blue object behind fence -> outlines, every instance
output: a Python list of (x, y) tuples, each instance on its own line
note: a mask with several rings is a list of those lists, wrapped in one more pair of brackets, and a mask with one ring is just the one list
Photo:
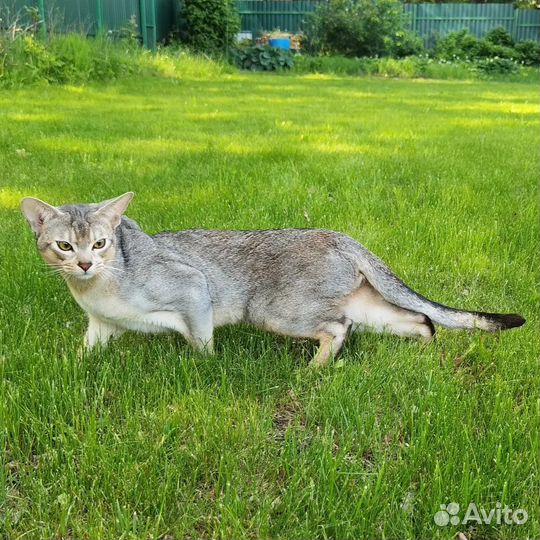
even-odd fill
[(281, 49), (286, 50), (290, 50), (290, 39), (288, 38), (270, 38), (269, 41), (269, 45), (272, 47)]

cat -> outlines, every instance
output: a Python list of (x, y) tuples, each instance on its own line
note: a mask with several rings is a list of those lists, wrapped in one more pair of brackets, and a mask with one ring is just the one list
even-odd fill
[(434, 323), (445, 327), (496, 331), (521, 326), (526, 320), (518, 314), (497, 314), (459, 310), (433, 302), (409, 288), (378, 258), (355, 240), (341, 233), (316, 229), (236, 230), (210, 230), (196, 229), (147, 235), (135, 222), (123, 215), (134, 195), (130, 191), (114, 199), (95, 204), (52, 206), (38, 199), (27, 197), (21, 201), (22, 211), (36, 236), (38, 250), (46, 263), (63, 275), (74, 298), (87, 315), (89, 321), (84, 344), (89, 349), (129, 330), (153, 333), (167, 331), (178, 331), (195, 348), (212, 353), (214, 327), (243, 322), (284, 335), (319, 340), (319, 347), (312, 361), (313, 366), (323, 366), (339, 352), (349, 333), (358, 329), (431, 339), (435, 332)]

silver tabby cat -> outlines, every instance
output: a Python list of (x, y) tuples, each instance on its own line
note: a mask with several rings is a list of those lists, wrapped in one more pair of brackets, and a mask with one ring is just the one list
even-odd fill
[(505, 315), (457, 310), (431, 301), (410, 289), (379, 259), (359, 243), (346, 235), (326, 230), (293, 229), (246, 231), (197, 229), (148, 235), (133, 221), (123, 215), (134, 194), (127, 193), (115, 199), (96, 204), (53, 206), (34, 198), (22, 199), (22, 210), (36, 236), (38, 250), (47, 264), (62, 273), (76, 301), (88, 315), (89, 323), (84, 343), (89, 349), (129, 330), (148, 332), (177, 331), (197, 349), (213, 351), (213, 329), (223, 325), (244, 322), (288, 336), (316, 339), (321, 343), (312, 364), (323, 365), (338, 352), (350, 331), (363, 329), (431, 339), (434, 334), (434, 323), (451, 328), (475, 328), (494, 331), (520, 326), (526, 321), (519, 315)]

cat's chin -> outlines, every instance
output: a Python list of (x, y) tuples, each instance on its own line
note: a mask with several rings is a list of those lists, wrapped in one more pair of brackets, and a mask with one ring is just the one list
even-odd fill
[(70, 277), (73, 278), (78, 281), (83, 282), (87, 282), (96, 277), (98, 273), (86, 273), (82, 274), (76, 273), (78, 274), (71, 274)]

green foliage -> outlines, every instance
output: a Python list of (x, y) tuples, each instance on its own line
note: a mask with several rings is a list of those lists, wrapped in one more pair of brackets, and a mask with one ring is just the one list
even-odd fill
[(538, 0), (514, 0), (513, 5), (515, 8), (526, 9), (539, 9), (539, 4)]
[(129, 38), (118, 40), (102, 35), (95, 38), (86, 38), (79, 34), (54, 35), (45, 41), (30, 33), (22, 33), (14, 36), (0, 35), (0, 86), (9, 87), (16, 87), (38, 82), (79, 84), (94, 81), (106, 81), (145, 74), (176, 78), (188, 77), (192, 78), (209, 77), (232, 71), (232, 67), (228, 64), (189, 53), (176, 47), (161, 49), (155, 54), (139, 46), (138, 40)]
[(448, 33), (447, 35), (437, 41), (434, 51), (435, 56), (446, 60), (450, 60), (456, 58), (465, 58), (473, 55), (477, 47), (478, 40), (465, 29), (462, 30)]
[(489, 74), (507, 74), (516, 73), (518, 68), (517, 63), (527, 66), (536, 66), (540, 64), (540, 45), (534, 41), (527, 41), (514, 43), (509, 33), (501, 26), (490, 31), (483, 40), (472, 36), (466, 29), (458, 32), (452, 32), (437, 42), (434, 52), (435, 57), (447, 60), (462, 59), (468, 59), (477, 62), (479, 72)]
[(400, 59), (388, 58), (351, 58), (340, 56), (303, 56), (297, 55), (295, 59), (294, 72), (299, 73), (317, 73), (337, 75), (390, 77), (397, 78), (419, 78), (448, 80), (453, 79), (459, 80), (485, 78), (487, 74), (491, 78), (498, 78), (502, 80), (510, 80), (518, 82), (539, 82), (539, 74), (537, 68), (523, 67), (509, 60), (502, 63), (502, 67), (498, 70), (492, 66), (476, 68), (478, 62), (458, 59), (448, 60), (433, 58), (427, 55), (415, 56)]
[(76, 34), (55, 35), (46, 41), (41, 40), (31, 33), (17, 35), (13, 39), (5, 35), (0, 36), (0, 86), (14, 86), (36, 82), (63, 83), (81, 83), (93, 80), (111, 80), (141, 71), (141, 65), (137, 60), (145, 53), (138, 48), (132, 49), (122, 42), (116, 42), (104, 36), (89, 38)]
[(294, 71), (298, 73), (326, 73), (338, 75), (360, 76), (373, 74), (373, 69), (374, 59), (368, 58), (351, 58), (337, 55), (329, 56), (296, 55), (295, 60)]
[[(387, 50), (393, 59), (366, 57), (346, 60), (345, 56), (353, 56), (350, 49), (342, 50), (340, 54), (334, 54), (330, 57), (306, 58), (297, 58), (297, 71), (302, 72), (313, 71), (355, 75), (375, 75), (393, 77), (420, 77), (455, 78), (460, 79), (486, 76), (511, 76), (514, 81), (521, 77), (526, 80), (536, 80), (538, 74), (530, 70), (520, 69), (520, 65), (531, 66), (540, 64), (540, 47), (536, 42), (531, 41), (514, 44), (510, 35), (504, 28), (498, 27), (489, 32), (484, 39), (476, 38), (465, 29), (447, 34), (436, 43), (436, 48), (425, 55), (421, 39), (416, 35), (403, 30), (395, 32), (391, 45)], [(337, 39), (343, 40), (343, 46), (334, 49), (345, 49), (345, 43), (353, 43), (352, 38), (347, 40), (347, 32), (342, 30), (348, 25), (352, 28), (353, 10), (346, 0), (335, 0), (341, 7), (348, 6), (346, 10), (337, 10), (332, 14), (327, 12), (332, 0), (316, 11), (313, 21), (320, 23), (320, 34), (326, 31), (326, 37), (335, 35)], [(319, 46), (318, 50), (322, 52), (332, 52), (332, 48)]]
[(48, 49), (58, 60), (59, 68), (58, 72), (53, 80), (60, 82), (82, 82), (90, 79), (96, 77), (96, 69), (100, 62), (97, 59), (96, 50), (91, 41), (77, 34), (71, 34), (63, 36), (58, 36), (50, 41)]
[(217, 54), (225, 52), (234, 45), (235, 37), (240, 28), (240, 21), (234, 0), (182, 0), (179, 12), (179, 39), (194, 51), (210, 54)]
[(396, 32), (389, 51), (391, 55), (396, 58), (400, 58), (422, 54), (425, 49), (422, 38), (413, 32), (405, 30), (400, 30)]
[(488, 58), (477, 61), (475, 68), (481, 73), (487, 75), (504, 75), (516, 73), (519, 68), (515, 61), (505, 58)]
[[(466, 29), (449, 33), (438, 41), (433, 54), (440, 59), (450, 60), (458, 58), (473, 60), (497, 57), (511, 59), (516, 57), (516, 53), (513, 48), (495, 42), (487, 39), (479, 39), (472, 35)], [(498, 30), (491, 38), (495, 40), (501, 37), (501, 41), (505, 41), (504, 37)]]
[(141, 44), (142, 39), (139, 33), (139, 28), (136, 16), (132, 15), (128, 20), (126, 24), (120, 29), (119, 33), (119, 37), (126, 43), (132, 46)]
[(528, 66), (536, 66), (540, 65), (540, 44), (531, 40), (519, 42), (513, 47), (516, 53), (516, 57), (518, 61)]
[(492, 29), (486, 34), (484, 39), (489, 42), (493, 44), (502, 46), (507, 47), (514, 47), (514, 41), (510, 33), (503, 27), (497, 27)]
[(62, 73), (62, 62), (46, 47), (44, 43), (30, 34), (21, 36), (9, 45), (11, 46), (2, 48), (4, 54), (3, 69), (4, 73), (0, 73), (0, 80), (5, 73), (14, 78), (17, 82), (24, 83), (29, 83), (42, 79), (48, 81), (56, 80)]
[(472, 57), (477, 59), (488, 58), (497, 58), (514, 59), (516, 55), (515, 51), (512, 47), (508, 47), (500, 45), (493, 44), (483, 38), (478, 41), (478, 47), (476, 57)]
[(405, 30), (406, 18), (400, 2), (396, 0), (329, 0), (320, 4), (308, 20), (306, 35), (309, 49), (318, 52), (351, 56), (378, 56), (390, 54), (398, 42), (403, 41), (402, 49), (406, 50), (410, 45), (405, 46)]
[(242, 69), (256, 71), (277, 71), (289, 69), (293, 67), (293, 59), (290, 52), (282, 49), (268, 46), (255, 45), (255, 46), (244, 47), (236, 49), (234, 53), (235, 63)]

